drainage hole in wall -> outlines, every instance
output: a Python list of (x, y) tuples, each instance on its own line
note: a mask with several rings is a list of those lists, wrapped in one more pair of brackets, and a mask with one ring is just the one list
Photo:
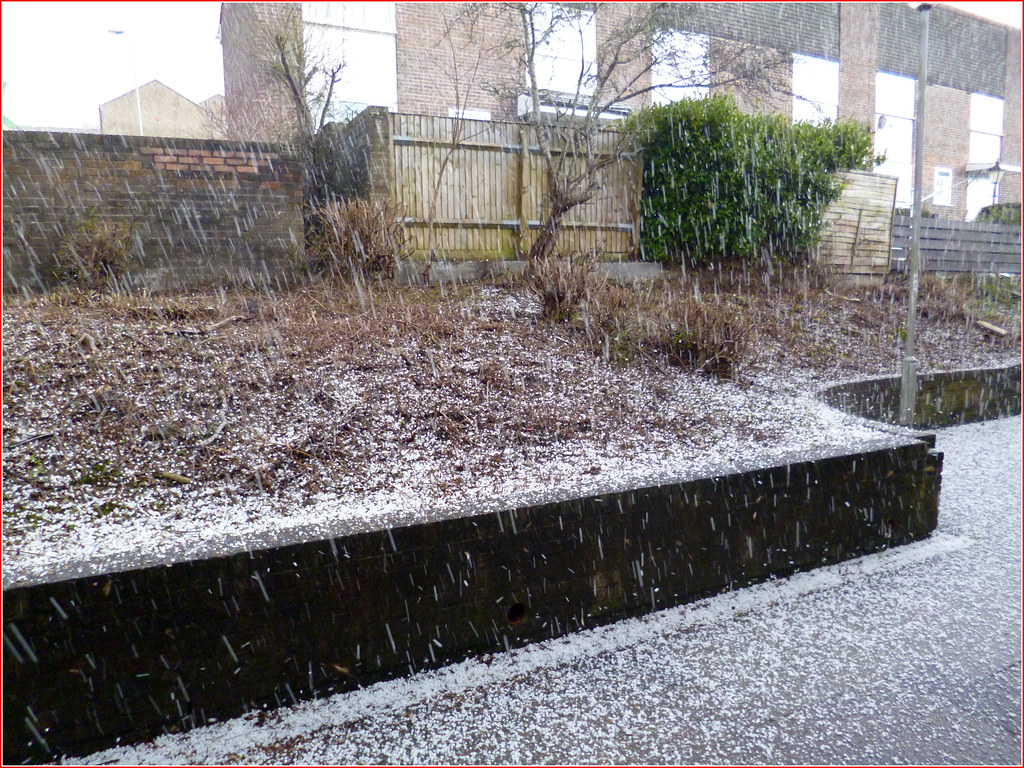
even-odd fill
[(508, 624), (513, 625), (521, 623), (526, 617), (527, 610), (525, 605), (521, 603), (514, 603), (508, 610), (507, 614)]

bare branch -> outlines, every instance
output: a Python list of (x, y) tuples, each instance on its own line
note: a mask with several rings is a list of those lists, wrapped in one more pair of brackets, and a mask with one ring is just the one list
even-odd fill
[[(474, 19), (488, 14), (509, 32), (490, 52), (511, 63), (503, 77), (484, 85), (487, 91), (515, 106), (523, 96), (529, 106), (523, 117), (530, 126), (544, 164), (547, 181), (546, 217), (529, 253), (532, 259), (550, 256), (565, 213), (590, 201), (602, 187), (604, 170), (617, 160), (627, 140), (623, 134), (609, 153), (607, 145), (597, 152), (597, 138), (609, 128), (610, 117), (648, 103), (652, 93), (683, 89), (732, 90), (753, 103), (788, 91), (789, 56), (745, 43), (714, 44), (714, 57), (710, 40), (674, 29), (678, 8), (668, 4), (502, 3), (472, 6)], [(550, 92), (541, 69), (554, 72), (557, 65), (562, 67), (561, 92)], [(601, 39), (596, 39), (597, 14), (613, 14), (613, 21), (603, 24)], [(701, 41), (700, 51), (691, 43)]]

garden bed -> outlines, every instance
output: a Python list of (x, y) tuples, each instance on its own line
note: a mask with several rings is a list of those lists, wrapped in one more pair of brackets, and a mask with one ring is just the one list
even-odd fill
[[(649, 484), (661, 476), (723, 472), (792, 451), (853, 448), (878, 436), (869, 424), (821, 405), (813, 393), (825, 382), (898, 372), (905, 291), (899, 284), (852, 292), (795, 272), (773, 283), (710, 272), (666, 279), (652, 288), (725, 312), (744, 335), (745, 351), (726, 381), (690, 367), (649, 341), (673, 319), (643, 315), (652, 300), (611, 294), (619, 319), (609, 326), (609, 306), (592, 307), (566, 323), (539, 321), (537, 299), (516, 282), (461, 287), (318, 290), (274, 297), (218, 293), (185, 297), (131, 297), (58, 294), (4, 301), (3, 504), (4, 587), (241, 550), (278, 540), (282, 530), (367, 530), (443, 517), (453, 509), (501, 510), (555, 497), (571, 498)], [(1020, 360), (1019, 317), (968, 304), (972, 296), (936, 284), (924, 292), (918, 351), (925, 370), (994, 365)], [(1010, 328), (1003, 338), (984, 331), (973, 323), (977, 312)]]

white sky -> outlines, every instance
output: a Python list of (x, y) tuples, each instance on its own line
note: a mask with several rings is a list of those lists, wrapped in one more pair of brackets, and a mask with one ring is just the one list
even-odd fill
[[(217, 37), (220, 2), (5, 2), (0, 6), (2, 43), (3, 115), (23, 127), (99, 128), (99, 105), (120, 96), (140, 84), (156, 79), (195, 102), (223, 92), (222, 53)], [(124, 30), (124, 35), (111, 35), (110, 29)]]
[[(3, 114), (21, 127), (99, 128), (98, 106), (154, 78), (196, 102), (223, 91), (222, 58), (217, 34), (220, 2), (12, 2), (2, 1), (2, 44)], [(1022, 2), (954, 2), (949, 5), (1020, 28)], [(126, 35), (111, 35), (109, 29), (125, 30)]]

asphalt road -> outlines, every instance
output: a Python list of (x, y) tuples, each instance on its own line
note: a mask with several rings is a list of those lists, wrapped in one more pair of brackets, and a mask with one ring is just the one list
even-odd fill
[(161, 741), (154, 745), (93, 755), (96, 762), (406, 763), (848, 764), (1021, 764), (1021, 421), (1018, 417), (940, 431), (937, 445), (945, 454), (939, 528), (928, 541), (547, 643), (282, 711), (260, 725), (246, 718)]

